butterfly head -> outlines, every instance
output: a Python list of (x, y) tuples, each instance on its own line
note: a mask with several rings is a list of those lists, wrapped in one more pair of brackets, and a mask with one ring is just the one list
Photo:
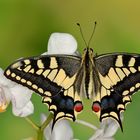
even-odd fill
[(83, 52), (84, 52), (83, 55), (83, 59), (86, 60), (91, 60), (92, 61), (94, 56), (94, 52), (92, 48), (86, 47)]

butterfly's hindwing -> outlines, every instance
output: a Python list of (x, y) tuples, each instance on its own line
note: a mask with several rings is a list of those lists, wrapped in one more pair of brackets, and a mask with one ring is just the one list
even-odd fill
[(122, 126), (120, 116), (120, 112), (124, 111), (126, 109), (126, 105), (130, 102), (131, 102), (131, 95), (140, 89), (140, 55), (134, 54), (110, 54), (108, 55), (103, 55), (96, 57), (96, 67), (98, 71), (100, 80), (102, 85), (101, 90), (101, 99), (99, 99), (101, 104), (100, 120), (105, 119), (103, 118), (111, 117), (118, 121), (122, 129)]
[(48, 105), (49, 111), (53, 113), (54, 114), (54, 118), (53, 125), (54, 127), (55, 122), (60, 119), (63, 118), (71, 119), (71, 120), (75, 121), (76, 114), (74, 110), (74, 105), (76, 101), (81, 101), (79, 100), (75, 100), (76, 93), (74, 91), (74, 87), (72, 87), (67, 90), (62, 90), (55, 96), (50, 97), (52, 98), (44, 97), (42, 102)]
[(19, 60), (10, 65), (5, 71), (5, 76), (10, 79), (29, 88), (37, 93), (38, 93), (43, 97), (43, 101), (42, 102), (47, 104), (49, 108), (50, 111), (53, 112), (54, 116), (54, 123), (58, 120), (62, 118), (68, 118), (74, 120), (75, 120), (76, 113), (75, 113), (74, 109), (74, 105), (77, 101), (81, 102), (80, 98), (73, 84), (74, 84), (76, 78), (77, 72), (80, 66), (81, 60), (80, 58), (75, 56), (61, 55), (56, 55), (58, 56), (52, 55), (50, 56), (48, 55), (43, 56), (26, 58), (22, 59)]

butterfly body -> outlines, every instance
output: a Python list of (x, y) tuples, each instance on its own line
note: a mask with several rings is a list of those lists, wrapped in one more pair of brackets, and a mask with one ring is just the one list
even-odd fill
[(95, 97), (95, 95), (99, 92), (100, 88), (100, 79), (99, 79), (97, 70), (95, 65), (95, 61), (93, 51), (91, 48), (85, 48), (83, 53), (82, 58), (80, 70), (77, 75), (79, 74), (80, 75), (81, 73), (82, 77), (80, 80), (84, 82), (80, 85), (82, 86), (81, 89), (83, 86), (83, 91), (81, 91), (83, 95), (81, 95), (87, 98), (87, 99), (91, 99)]
[(120, 125), (122, 129), (122, 126), (120, 117), (120, 113), (126, 109), (126, 105), (131, 101), (131, 95), (140, 89), (140, 55), (138, 54), (118, 53), (106, 54), (98, 56), (94, 56), (93, 50), (87, 47), (84, 51), (82, 57), (73, 55), (41, 55), (41, 56), (25, 58), (18, 60), (9, 66), (5, 71), (5, 76), (10, 79), (29, 88), (37, 93), (43, 97), (42, 102), (48, 105), (49, 109), (54, 115), (54, 123), (60, 119), (65, 118), (75, 120), (78, 113), (82, 111), (83, 107), (81, 97), (83, 96), (89, 99), (93, 100), (92, 110), (99, 115), (101, 121), (106, 118), (110, 117), (116, 120)]

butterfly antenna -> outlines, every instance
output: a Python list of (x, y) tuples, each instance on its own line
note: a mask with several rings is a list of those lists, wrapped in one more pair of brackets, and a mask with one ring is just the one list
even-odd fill
[(89, 40), (87, 45), (89, 46), (93, 36), (94, 35), (97, 23), (95, 20), (93, 30)]
[(83, 34), (83, 32), (80, 24), (78, 23), (76, 24), (79, 26), (80, 32), (82, 36), (82, 38), (86, 46), (87, 48), (88, 46), (88, 45)]

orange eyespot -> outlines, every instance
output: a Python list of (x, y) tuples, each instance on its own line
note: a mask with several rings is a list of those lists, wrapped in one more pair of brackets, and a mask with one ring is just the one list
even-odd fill
[(74, 106), (74, 110), (77, 112), (81, 112), (83, 110), (83, 106), (81, 102), (77, 102)]
[(100, 106), (99, 102), (94, 102), (92, 106), (92, 110), (95, 112), (99, 112), (101, 110), (101, 106)]

